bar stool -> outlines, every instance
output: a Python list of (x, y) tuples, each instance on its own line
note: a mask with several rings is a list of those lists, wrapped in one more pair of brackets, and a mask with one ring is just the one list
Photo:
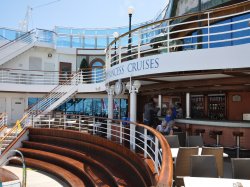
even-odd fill
[(220, 136), (222, 135), (223, 131), (222, 131), (213, 130), (209, 132), (209, 135), (213, 137), (214, 136), (216, 136), (216, 142), (215, 146), (218, 147), (220, 146)]
[(233, 131), (233, 136), (237, 138), (235, 138), (236, 140), (236, 154), (237, 158), (239, 158), (240, 152), (240, 137), (242, 137), (244, 133), (239, 131)]
[(205, 129), (196, 129), (195, 132), (195, 134), (201, 136), (205, 133)]

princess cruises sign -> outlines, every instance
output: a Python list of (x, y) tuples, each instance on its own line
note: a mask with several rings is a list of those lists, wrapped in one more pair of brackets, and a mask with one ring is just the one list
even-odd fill
[(155, 70), (159, 68), (160, 67), (159, 60), (160, 62), (160, 58), (158, 57), (146, 57), (148, 58), (143, 58), (130, 61), (116, 65), (107, 70), (106, 77), (106, 81), (108, 82), (119, 79), (132, 76), (137, 76), (145, 74), (149, 74), (151, 72), (156, 72)]

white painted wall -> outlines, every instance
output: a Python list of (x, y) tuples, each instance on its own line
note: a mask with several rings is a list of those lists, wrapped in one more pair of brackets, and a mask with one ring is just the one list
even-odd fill
[[(2, 68), (21, 69), (25, 70), (29, 70), (29, 58), (30, 56), (34, 57), (38, 57), (42, 59), (42, 70), (44, 70), (44, 63), (52, 63), (57, 64), (57, 55), (53, 49), (43, 48), (37, 47), (33, 47), (24, 53), (7, 62), (0, 67)], [(48, 53), (49, 53), (53, 54), (51, 58), (48, 57)], [(54, 66), (57, 68), (55, 70), (59, 69), (58, 68), (58, 66)]]

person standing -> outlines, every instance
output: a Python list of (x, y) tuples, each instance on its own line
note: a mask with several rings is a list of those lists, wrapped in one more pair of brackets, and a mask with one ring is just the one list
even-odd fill
[(149, 102), (150, 103), (145, 104), (144, 109), (144, 115), (143, 120), (144, 124), (149, 126), (154, 127), (158, 124), (156, 124), (157, 122), (157, 114), (159, 110), (160, 109), (156, 107), (157, 99), (158, 98), (151, 98)]

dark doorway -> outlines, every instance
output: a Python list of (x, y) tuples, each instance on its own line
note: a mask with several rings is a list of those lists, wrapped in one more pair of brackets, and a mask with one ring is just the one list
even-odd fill
[(66, 82), (71, 76), (72, 70), (72, 64), (67, 62), (60, 62), (59, 72), (60, 74), (60, 83)]

